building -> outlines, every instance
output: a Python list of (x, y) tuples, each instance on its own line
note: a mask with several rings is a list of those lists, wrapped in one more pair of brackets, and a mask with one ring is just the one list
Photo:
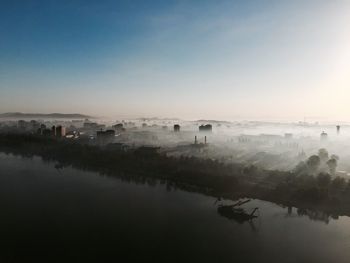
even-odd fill
[(91, 122), (87, 120), (86, 120), (83, 125), (83, 128), (86, 129), (103, 129), (107, 126), (103, 124), (94, 123), (96, 122)]
[[(66, 128), (60, 125), (56, 126), (54, 126), (56, 125), (52, 126), (51, 131), (51, 135), (57, 137), (65, 137), (66, 133)], [(46, 130), (44, 126), (39, 129), (42, 129), (44, 131)], [(48, 135), (48, 132), (46, 131), (46, 135)]]
[(51, 130), (51, 134), (54, 136), (56, 136), (56, 126), (54, 126), (56, 125), (52, 126)]
[(212, 126), (211, 124), (208, 124), (204, 125), (200, 125), (199, 127), (199, 131), (202, 132), (212, 132)]
[(180, 125), (179, 124), (175, 124), (174, 127), (174, 132), (180, 132)]
[(55, 136), (58, 137), (65, 137), (66, 133), (66, 128), (60, 125), (56, 127), (55, 132)]

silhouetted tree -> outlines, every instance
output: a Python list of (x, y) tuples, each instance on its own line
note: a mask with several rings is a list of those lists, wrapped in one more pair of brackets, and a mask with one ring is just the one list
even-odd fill
[(294, 169), (294, 173), (298, 175), (306, 175), (308, 172), (308, 167), (307, 163), (303, 162), (305, 161), (300, 161), (296, 167)]
[(338, 155), (332, 154), (330, 158), (333, 159), (337, 160), (338, 162), (339, 160), (340, 159)]
[(314, 174), (316, 174), (317, 173), (321, 162), (320, 161), (320, 157), (316, 155), (313, 155), (309, 157), (307, 161), (307, 166), (309, 167), (309, 171)]
[(326, 164), (328, 165), (329, 169), (329, 173), (334, 176), (336, 172), (337, 164), (337, 160), (333, 158), (332, 158), (328, 160)]
[(345, 178), (343, 178), (338, 176), (334, 178), (331, 183), (331, 186), (333, 189), (342, 190), (346, 187), (346, 183)]
[(318, 155), (320, 159), (321, 164), (323, 164), (327, 162), (329, 158), (329, 155), (327, 150), (323, 148), (321, 148), (320, 150), (319, 148)]
[(324, 188), (328, 188), (329, 185), (331, 181), (331, 176), (327, 173), (320, 173), (317, 177), (317, 182), (319, 186), (319, 187)]

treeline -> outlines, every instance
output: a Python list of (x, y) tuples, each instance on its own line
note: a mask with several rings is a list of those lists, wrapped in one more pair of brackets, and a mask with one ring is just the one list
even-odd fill
[(135, 180), (139, 179), (150, 178), (169, 181), (173, 184), (181, 185), (181, 184), (204, 189), (214, 192), (230, 192), (238, 188), (239, 182), (239, 176), (241, 169), (241, 165), (224, 165), (215, 160), (186, 157), (177, 158), (158, 153), (155, 149), (144, 147), (133, 149), (125, 150), (121, 147), (104, 147), (95, 145), (91, 145), (70, 140), (61, 140), (49, 137), (30, 135), (2, 134), (0, 137), (0, 148), (1, 152), (16, 154), (29, 157), (36, 155), (41, 157), (45, 161), (54, 161), (59, 163), (58, 167), (71, 166), (75, 168), (86, 170), (97, 171), (103, 174), (107, 175), (123, 177), (131, 177)]
[(232, 198), (245, 197), (251, 197), (271, 201), (285, 205), (299, 207), (318, 208), (342, 214), (350, 214), (350, 182), (341, 177), (331, 176), (336, 167), (337, 156), (328, 157), (328, 153), (322, 148), (317, 155), (314, 155), (304, 162), (300, 163), (295, 170), (289, 172), (262, 170), (253, 165), (235, 164), (225, 164), (216, 160), (191, 157), (174, 157), (168, 156), (164, 153), (159, 153), (156, 148), (144, 147), (133, 149), (126, 149), (117, 145), (98, 146), (73, 140), (58, 139), (33, 135), (0, 134), (0, 151), (29, 157), (40, 156), (44, 161), (57, 162), (57, 169), (67, 166), (71, 166), (78, 169), (94, 171), (110, 176), (117, 176), (125, 180), (131, 180), (137, 182), (154, 184), (158, 181), (165, 184), (169, 187), (177, 187), (188, 190), (197, 191), (215, 196), (220, 196)]
[(296, 167), (293, 172), (288, 175), (285, 179), (277, 185), (275, 191), (286, 200), (300, 200), (313, 203), (322, 203), (327, 202), (333, 205), (337, 205), (341, 203), (350, 203), (350, 180), (346, 180), (344, 177), (336, 176), (336, 170), (339, 157), (333, 154), (329, 156), (327, 149), (320, 149), (317, 154), (311, 156), (305, 161), (299, 163)]

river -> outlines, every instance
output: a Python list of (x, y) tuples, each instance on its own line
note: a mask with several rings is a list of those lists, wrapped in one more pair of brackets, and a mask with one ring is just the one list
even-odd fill
[(242, 223), (224, 217), (217, 213), (217, 203), (228, 204), (233, 202), (226, 200), (216, 203), (215, 198), (201, 194), (172, 189), (162, 184), (144, 184), (124, 181), (119, 178), (102, 176), (97, 173), (78, 170), (71, 168), (56, 169), (54, 163), (43, 162), (40, 158), (26, 158), (0, 154), (0, 205), (1, 209), (0, 224), (0, 262), (128, 262), (132, 261), (167, 262), (340, 262), (349, 262), (350, 254), (350, 218), (346, 217), (333, 218), (321, 213), (284, 208), (269, 202), (253, 200), (243, 206), (249, 212), (255, 207), (259, 207), (258, 218)]

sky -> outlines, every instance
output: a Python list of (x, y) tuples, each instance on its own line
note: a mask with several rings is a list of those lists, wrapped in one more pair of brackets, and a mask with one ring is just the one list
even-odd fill
[(233, 120), (237, 119), (302, 120), (350, 120), (350, 1), (324, 0), (294, 0), (190, 1), (125, 1), (53, 0), (33, 1), (0, 0), (0, 112), (81, 113), (104, 117), (176, 117), (186, 119), (218, 119)]

